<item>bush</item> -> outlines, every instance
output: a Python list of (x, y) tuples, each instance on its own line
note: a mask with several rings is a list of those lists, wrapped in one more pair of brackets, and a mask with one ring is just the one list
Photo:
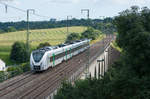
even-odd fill
[(0, 71), (0, 82), (4, 81), (5, 79), (5, 72), (4, 71)]
[(11, 26), (12, 27), (8, 27), (8, 28), (4, 30), (7, 32), (15, 32), (16, 30), (16, 28), (15, 28)]
[(5, 32), (1, 29), (0, 28), (0, 33), (4, 33)]
[(30, 71), (30, 64), (28, 63), (23, 63), (20, 67), (24, 73), (25, 72)]
[(11, 54), (10, 55), (10, 59), (14, 61), (19, 63), (26, 62), (29, 60), (29, 55), (27, 51), (27, 49), (25, 43), (21, 42), (15, 42), (12, 47)]
[(80, 39), (80, 35), (77, 33), (72, 33), (69, 35), (68, 36), (66, 40), (66, 43), (73, 41), (78, 40)]
[(52, 46), (47, 42), (43, 43), (40, 43), (38, 47), (37, 48), (37, 49), (42, 48), (48, 46)]
[(19, 67), (8, 67), (7, 72), (11, 73), (10, 74), (10, 77), (13, 77), (22, 73), (23, 73), (23, 70)]
[(87, 29), (84, 33), (83, 31), (81, 38), (86, 38), (94, 40), (99, 37), (99, 35), (102, 33), (98, 30), (94, 30), (94, 29), (90, 27), (91, 28)]
[(7, 72), (1, 71), (0, 72), (0, 82), (2, 82), (10, 78), (14, 77), (23, 73), (24, 72), (30, 71), (30, 64), (28, 63), (24, 63), (22, 64), (21, 65), (21, 66), (12, 67), (8, 67)]

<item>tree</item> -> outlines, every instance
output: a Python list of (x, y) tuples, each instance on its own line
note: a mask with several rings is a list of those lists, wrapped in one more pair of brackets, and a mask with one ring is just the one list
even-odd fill
[(0, 34), (4, 32), (1, 28), (0, 30)]
[[(114, 19), (110, 18), (107, 18), (103, 20), (101, 19), (88, 19), (90, 20), (84, 19), (79, 19), (81, 20), (73, 18), (70, 23), (70, 26), (90, 26), (96, 29), (98, 29), (97, 27), (98, 23), (104, 23), (104, 25), (108, 23), (112, 23), (112, 20)], [(51, 21), (44, 21), (30, 22), (30, 29), (45, 29), (52, 28), (61, 27), (65, 27), (66, 25), (66, 21), (68, 20), (55, 21), (55, 19)], [(4, 31), (5, 32), (12, 32), (16, 30), (18, 31), (22, 30), (26, 30), (26, 24), (28, 24), (24, 21), (20, 21), (22, 22), (7, 22), (1, 23), (0, 21), (0, 29)]]
[(47, 42), (43, 43), (40, 43), (38, 47), (37, 48), (37, 49), (42, 48), (48, 46), (52, 46)]
[(77, 40), (81, 39), (80, 38), (80, 34), (76, 33), (73, 33), (69, 34), (66, 40), (66, 43), (71, 42)]
[[(150, 57), (150, 22), (149, 24), (150, 18), (150, 9), (146, 8), (142, 8), (140, 11), (138, 6), (134, 6), (130, 9), (126, 10), (120, 13), (120, 15), (115, 18), (114, 22), (116, 26), (118, 31), (117, 44), (123, 49), (121, 58), (112, 67), (111, 65), (109, 69), (102, 78), (103, 79), (98, 79), (84, 80), (79, 82), (81, 83), (75, 83), (75, 85), (73, 85), (73, 89), (68, 91), (71, 95), (71, 99), (150, 99), (150, 95), (149, 91), (150, 85), (150, 61), (149, 63)], [(58, 98), (61, 99), (69, 99), (70, 97), (62, 91), (61, 95), (67, 97)]]
[(98, 30), (95, 30), (95, 29), (91, 27), (89, 28), (84, 32), (82, 33), (81, 38), (86, 38), (94, 40), (99, 37), (99, 35), (102, 33)]
[(97, 23), (94, 27), (94, 28), (99, 30), (103, 32), (101, 33), (110, 34), (114, 34), (112, 33), (116, 32), (116, 28), (114, 24), (112, 23), (106, 22), (108, 23), (104, 23), (100, 22), (102, 23)]
[(55, 96), (55, 99), (67, 99), (67, 97), (70, 98), (74, 95), (71, 94), (73, 93), (69, 91), (73, 90), (73, 86), (69, 83), (65, 82), (62, 83), (62, 87), (59, 91), (58, 90), (59, 94)]
[(11, 26), (9, 27), (4, 31), (9, 32), (15, 32), (17, 30), (13, 27)]
[(131, 9), (128, 9), (120, 13), (120, 15), (115, 18), (115, 24), (117, 28), (118, 32), (117, 43), (123, 50), (123, 56), (121, 59), (119, 65), (121, 66), (115, 65), (115, 71), (118, 74), (114, 73), (113, 74), (113, 81), (111, 82), (112, 86), (114, 86), (112, 90), (113, 93), (112, 93), (115, 98), (116, 99), (141, 99), (149, 99), (150, 93), (148, 93), (149, 87), (149, 85), (146, 85), (144, 82), (150, 83), (150, 78), (149, 80), (150, 72), (150, 62), (146, 60), (150, 60), (150, 50), (149, 52), (150, 46), (150, 39), (149, 41), (150, 35), (150, 23), (148, 22), (150, 19), (150, 9), (146, 8), (142, 8), (140, 11), (140, 8), (137, 6), (132, 6)]
[(28, 63), (24, 63), (22, 64), (21, 64), (20, 68), (21, 68), (23, 72), (31, 71), (30, 70), (30, 64)]
[(115, 18), (115, 23), (117, 27), (119, 33), (117, 38), (117, 42), (119, 46), (123, 49), (126, 54), (126, 61), (131, 64), (132, 69), (136, 70), (136, 71), (138, 75), (140, 74), (141, 76), (147, 74), (145, 75), (149, 74), (150, 76), (150, 62), (146, 61), (150, 59), (150, 50), (149, 52), (150, 46), (150, 39), (149, 41), (150, 35), (150, 23), (147, 21), (150, 21), (150, 10), (147, 8), (143, 8), (142, 11), (139, 11), (139, 7), (135, 6), (131, 7), (131, 10), (126, 10), (119, 14), (121, 15)]
[(29, 56), (27, 51), (26, 44), (22, 42), (15, 42), (12, 46), (10, 57), (10, 59), (14, 61), (19, 63), (26, 62), (29, 60)]

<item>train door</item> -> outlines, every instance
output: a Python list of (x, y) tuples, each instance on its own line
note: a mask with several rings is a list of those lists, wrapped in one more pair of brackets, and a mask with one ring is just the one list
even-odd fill
[(53, 56), (52, 60), (53, 58), (53, 68), (55, 65), (55, 55), (54, 52), (52, 58)]
[(72, 51), (71, 47), (69, 51), (70, 55), (70, 59), (72, 56)]
[(68, 52), (67, 54), (67, 48), (65, 51), (65, 57), (67, 61)]

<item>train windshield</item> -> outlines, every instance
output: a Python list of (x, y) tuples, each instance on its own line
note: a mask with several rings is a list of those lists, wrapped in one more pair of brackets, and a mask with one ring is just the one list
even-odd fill
[(39, 62), (42, 58), (45, 52), (43, 51), (35, 51), (37, 52), (33, 52), (33, 58), (35, 62)]

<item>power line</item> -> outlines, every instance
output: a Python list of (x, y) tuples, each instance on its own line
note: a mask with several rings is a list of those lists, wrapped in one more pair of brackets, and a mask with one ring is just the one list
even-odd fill
[[(86, 73), (85, 77), (87, 78), (89, 76), (89, 72), (90, 58), (90, 44), (89, 43), (91, 42), (88, 42), (87, 56), (87, 61), (88, 61), (86, 65)], [(89, 16), (90, 12), (89, 14), (90, 10), (88, 9), (81, 9), (81, 13), (86, 12), (87, 12), (87, 16), (88, 24), (88, 30), (89, 28)]]
[(41, 15), (34, 13), (33, 15), (40, 17), (50, 18), (51, 17)]
[(21, 9), (7, 4), (0, 2), (0, 4), (11, 8), (15, 9), (19, 11), (27, 13), (26, 12), (26, 10)]
[[(25, 13), (27, 12), (27, 10), (21, 9), (7, 4), (0, 2), (0, 4), (5, 6), (6, 14), (8, 11), (8, 7), (12, 8)], [(50, 18), (50, 17), (38, 14), (34, 13), (31, 13), (34, 15), (40, 17)]]

